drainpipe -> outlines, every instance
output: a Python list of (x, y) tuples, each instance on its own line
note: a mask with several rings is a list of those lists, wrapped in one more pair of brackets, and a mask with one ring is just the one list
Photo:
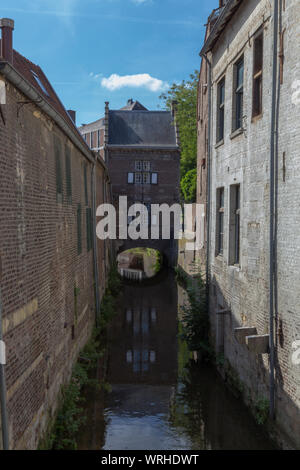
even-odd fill
[(210, 279), (209, 270), (210, 248), (210, 226), (211, 204), (211, 122), (212, 108), (211, 103), (212, 81), (212, 69), (210, 60), (208, 59), (207, 55), (203, 54), (202, 57), (206, 62), (208, 66), (208, 123), (208, 133), (207, 137), (208, 139), (207, 160), (207, 207), (206, 211), (207, 215), (207, 227), (206, 266), (206, 295), (207, 307), (209, 304), (209, 285)]
[[(8, 423), (7, 412), (6, 393), (6, 389), (5, 368), (4, 370), (5, 364), (5, 344), (3, 343), (2, 320), (2, 306), (1, 291), (0, 287), (0, 351), (0, 368), (0, 396), (1, 416), (2, 430), (2, 434), (3, 450), (9, 450), (9, 442)], [(2, 270), (1, 261), (1, 256), (0, 258), (0, 283), (1, 281)]]
[(270, 150), (270, 240), (269, 263), (269, 338), (270, 360), (269, 394), (270, 396), (270, 418), (274, 420), (275, 414), (275, 378), (274, 355), (274, 287), (275, 265), (275, 238), (274, 240), (275, 230), (274, 224), (275, 216), (274, 210), (275, 206), (275, 159), (276, 157), (275, 146), (277, 130), (276, 125), (277, 88), (277, 64), (278, 60), (277, 56), (278, 44), (278, 26), (279, 0), (274, 0), (274, 8), (273, 19), (274, 23), (273, 34), (273, 63), (272, 86), (272, 96)]
[(93, 214), (92, 218), (93, 240), (93, 247), (94, 269), (95, 295), (96, 305), (96, 325), (98, 326), (100, 310), (100, 306), (99, 283), (98, 263), (97, 248), (96, 225), (96, 163), (94, 163), (92, 167), (92, 196)]

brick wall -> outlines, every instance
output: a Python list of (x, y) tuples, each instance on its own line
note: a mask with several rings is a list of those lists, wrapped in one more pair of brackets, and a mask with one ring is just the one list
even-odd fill
[[(95, 321), (95, 309), (93, 263), (93, 250), (88, 248), (86, 218), (87, 208), (92, 208), (91, 176), (92, 165), (55, 124), (33, 104), (21, 105), (17, 103), (27, 99), (10, 84), (6, 82), (7, 104), (2, 107), (6, 122), (0, 121), (0, 248), (3, 273), (1, 283), (4, 337), (7, 348), (7, 363), (6, 370), (10, 447), (18, 449), (35, 449), (42, 434), (45, 430), (50, 417), (54, 414), (61, 385), (67, 382), (79, 351), (88, 339)], [(106, 282), (106, 271), (104, 267), (105, 252), (102, 242), (98, 241), (99, 278), (102, 293)], [(98, 202), (104, 198), (105, 173), (101, 166), (96, 165)], [(82, 251), (78, 254), (77, 229), (77, 210), (80, 203), (81, 211)], [(70, 154), (72, 195), (68, 195), (66, 169), (66, 153)], [(56, 157), (58, 151), (60, 161), (62, 182), (62, 196), (57, 194), (57, 168)], [(84, 165), (86, 169), (87, 194), (85, 192)]]

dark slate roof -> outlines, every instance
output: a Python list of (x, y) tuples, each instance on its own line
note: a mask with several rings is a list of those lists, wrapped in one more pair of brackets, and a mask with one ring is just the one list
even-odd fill
[(143, 111), (147, 111), (147, 107), (146, 109), (139, 101), (136, 100), (135, 102), (133, 99), (129, 99), (126, 106), (122, 107), (121, 110), (125, 110), (136, 111), (138, 110)]
[[(22, 77), (28, 81), (43, 97), (64, 119), (71, 128), (82, 138), (82, 137), (72, 119), (57, 95), (46, 76), (40, 67), (30, 61), (15, 50), (13, 52), (13, 63), (12, 65)], [(0, 41), (0, 50), (1, 48), (1, 39)], [(84, 143), (85, 141), (82, 139)]]
[(109, 145), (136, 146), (143, 146), (176, 147), (176, 135), (175, 128), (171, 112), (167, 111), (137, 111), (111, 110), (109, 113)]

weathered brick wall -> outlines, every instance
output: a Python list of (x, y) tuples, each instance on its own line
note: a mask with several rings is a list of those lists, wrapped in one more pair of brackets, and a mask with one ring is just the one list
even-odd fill
[[(217, 343), (220, 339), (220, 335), (224, 335), (224, 354), (250, 392), (253, 400), (260, 396), (269, 397), (269, 355), (256, 356), (235, 340), (233, 330), (239, 326), (255, 326), (259, 334), (267, 334), (269, 330), (269, 199), (270, 191), (269, 176), (272, 66), (272, 49), (273, 29), (272, 2), (252, 0), (244, 3), (227, 26), (212, 54), (213, 72), (212, 175), (211, 251), (210, 264), (212, 283), (210, 295), (212, 334)], [(286, 29), (284, 43), (284, 76), (280, 91), (278, 170), (277, 180), (278, 190), (278, 216), (276, 324), (276, 421), (283, 437), (287, 436), (294, 446), (300, 447), (300, 366), (292, 363), (292, 342), (300, 338), (299, 292), (300, 259), (299, 202), (300, 190), (299, 173), (300, 167), (299, 152), (300, 134), (299, 105), (293, 104), (292, 89), (300, 75), (299, 60), (299, 27), (300, 3), (296, 0), (290, 0), (282, 13), (282, 26)], [(263, 83), (263, 116), (258, 119), (251, 119), (252, 110), (253, 35), (262, 24), (264, 28)], [(229, 187), (234, 184), (241, 184), (241, 255), (240, 266), (231, 266), (229, 262)], [(233, 64), (244, 52), (244, 132), (231, 137), (232, 110)], [(216, 146), (216, 129), (217, 83), (225, 72), (225, 131), (224, 144)], [(223, 186), (225, 193), (224, 238), (224, 255), (216, 257), (216, 190)], [(230, 307), (231, 314), (219, 319), (215, 312), (221, 307)]]
[[(17, 103), (27, 99), (12, 86), (6, 82), (7, 104), (2, 106), (5, 119), (5, 125), (0, 118), (0, 247), (2, 267), (1, 293), (2, 297), (4, 338), (7, 348), (7, 363), (6, 370), (10, 447), (20, 449), (36, 449), (39, 440), (56, 408), (59, 391), (62, 384), (67, 382), (79, 351), (88, 339), (95, 320), (95, 310), (93, 266), (93, 251), (87, 249), (86, 207), (92, 208), (91, 179), (92, 166), (81, 153), (54, 123), (33, 104), (21, 105)], [(63, 186), (62, 200), (57, 203), (56, 174), (54, 142), (55, 136), (59, 143)], [(72, 200), (67, 199), (65, 148), (69, 148), (71, 159)], [(77, 204), (81, 204), (82, 253), (77, 253)], [(99, 195), (103, 190), (103, 170), (97, 167), (97, 189)], [(87, 201), (85, 200), (83, 165), (87, 165)], [(99, 271), (102, 290), (105, 283), (105, 274), (102, 261)], [(99, 261), (104, 257), (102, 243), (98, 241)]]

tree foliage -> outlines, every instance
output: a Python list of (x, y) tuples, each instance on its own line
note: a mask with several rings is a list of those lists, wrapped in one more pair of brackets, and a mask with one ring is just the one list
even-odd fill
[(192, 169), (187, 172), (181, 179), (180, 185), (182, 194), (186, 203), (191, 203), (195, 202), (196, 197), (197, 179), (197, 169)]
[(181, 178), (183, 179), (188, 172), (196, 169), (197, 165), (197, 90), (199, 73), (196, 70), (192, 75), (191, 73), (189, 80), (183, 80), (180, 84), (174, 83), (167, 92), (162, 94), (160, 98), (164, 103), (166, 109), (171, 109), (171, 105), (173, 100), (177, 101), (177, 109), (176, 118), (179, 132), (181, 147)]

